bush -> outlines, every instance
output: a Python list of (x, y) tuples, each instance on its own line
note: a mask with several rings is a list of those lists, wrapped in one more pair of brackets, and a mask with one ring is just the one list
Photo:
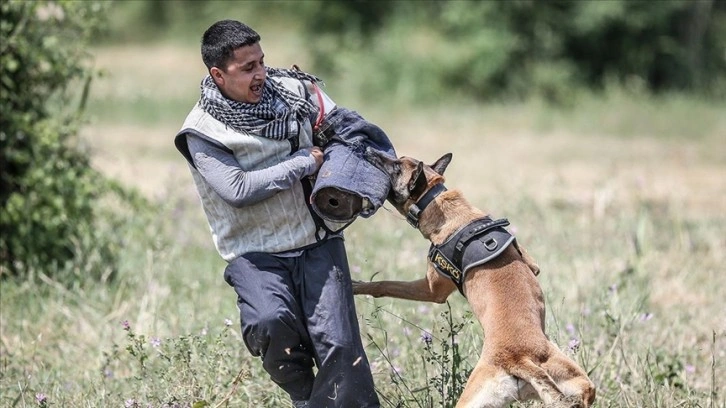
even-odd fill
[(106, 276), (114, 264), (114, 247), (119, 241), (110, 234), (103, 234), (102, 223), (119, 222), (112, 213), (102, 213), (99, 203), (114, 193), (126, 200), (132, 196), (91, 168), (89, 155), (76, 136), (82, 119), (83, 105), (88, 94), (92, 73), (86, 64), (89, 56), (84, 48), (102, 25), (105, 5), (97, 2), (41, 2), (8, 1), (0, 6), (0, 35), (3, 39), (0, 56), (0, 207), (0, 277), (7, 275), (25, 276), (35, 269), (51, 276), (66, 268), (69, 262), (84, 262), (84, 270)]

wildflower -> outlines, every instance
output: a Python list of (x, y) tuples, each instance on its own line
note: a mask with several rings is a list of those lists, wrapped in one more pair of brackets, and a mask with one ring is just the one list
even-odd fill
[(572, 323), (568, 323), (566, 326), (566, 330), (570, 336), (574, 336), (575, 334), (575, 327)]
[(153, 337), (150, 341), (150, 343), (153, 348), (157, 348), (160, 347), (161, 343), (161, 340), (157, 337)]
[(47, 396), (43, 393), (36, 393), (35, 399), (36, 397), (36, 402), (41, 406), (46, 406), (47, 402)]
[(421, 338), (427, 347), (431, 345), (433, 338), (432, 340), (432, 335), (427, 331), (423, 331), (421, 335)]
[(138, 407), (137, 401), (133, 399), (129, 399), (127, 400), (126, 400), (124, 405), (125, 407), (126, 408), (134, 408)]
[(572, 351), (574, 352), (578, 350), (576, 349), (579, 349), (580, 343), (579, 339), (575, 338), (572, 338), (568, 344), (568, 348)]
[(618, 288), (617, 284), (611, 284), (608, 289), (611, 293), (615, 293), (616, 292)]
[(130, 331), (130, 324), (128, 320), (125, 320), (121, 322), (121, 323), (123, 330), (128, 331)]
[(225, 319), (224, 322), (225, 326), (229, 327), (233, 325), (232, 320), (228, 319)]
[(696, 369), (694, 365), (688, 364), (686, 364), (684, 368), (686, 373), (691, 374), (695, 373)]
[(641, 314), (640, 319), (643, 322), (645, 322), (652, 319), (655, 316), (651, 313), (643, 313), (645, 314)]

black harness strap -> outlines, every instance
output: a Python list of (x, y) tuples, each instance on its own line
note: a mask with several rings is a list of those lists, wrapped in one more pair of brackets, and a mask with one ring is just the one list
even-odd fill
[(505, 219), (493, 220), (489, 217), (484, 217), (473, 221), (451, 235), (446, 241), (439, 245), (432, 244), (429, 250), (428, 258), (438, 272), (452, 280), (463, 296), (463, 286), (467, 273), (472, 267), (484, 264), (494, 259), (502, 253), (516, 239), (504, 227), (510, 223)]
[[(507, 219), (492, 220), (489, 216), (482, 219), (474, 221), (468, 225), (463, 234), (462, 233), (455, 245), (452, 259), (455, 265), (462, 265), (462, 260), (465, 248), (469, 245), (470, 241), (498, 227), (504, 227), (510, 224)], [(498, 247), (498, 243), (495, 237), (486, 237), (488, 238), (482, 242), (486, 250), (494, 252)]]
[[(507, 219), (492, 220), (489, 216), (474, 220), (457, 231), (448, 238), (439, 246), (432, 244), (429, 250), (428, 258), (438, 272), (452, 280), (464, 297), (463, 285), (465, 280), (466, 272), (471, 268), (488, 262), (500, 255), (516, 239), (505, 228), (509, 223)], [(435, 185), (430, 189), (414, 204), (409, 209), (406, 215), (406, 219), (414, 228), (418, 229), (421, 212), (440, 194), (448, 190), (440, 183)]]

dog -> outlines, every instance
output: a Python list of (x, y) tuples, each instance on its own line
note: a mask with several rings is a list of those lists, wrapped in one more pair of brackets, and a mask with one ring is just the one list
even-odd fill
[[(472, 371), (457, 403), (456, 408), (493, 408), (506, 407), (512, 402), (538, 398), (548, 407), (589, 408), (595, 399), (596, 390), (586, 372), (549, 340), (545, 332), (545, 304), (542, 290), (536, 278), (539, 268), (534, 261), (505, 229), (506, 220), (494, 220), (470, 204), (459, 191), (445, 189), (443, 173), (453, 158), (451, 153), (446, 154), (430, 165), (409, 157), (393, 158), (370, 149), (365, 153), (369, 162), (390, 176), (391, 188), (386, 199), (432, 244), (425, 278), (412, 281), (391, 281), (353, 282), (354, 294), (442, 303), (458, 288), (468, 301), (485, 334), (481, 356)], [(456, 262), (471, 264), (468, 269)]]

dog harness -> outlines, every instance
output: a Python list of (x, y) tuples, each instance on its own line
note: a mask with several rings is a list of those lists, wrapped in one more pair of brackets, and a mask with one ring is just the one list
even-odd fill
[[(439, 245), (432, 244), (428, 253), (428, 258), (438, 272), (453, 281), (464, 297), (463, 286), (467, 272), (472, 268), (486, 263), (497, 257), (511, 244), (516, 241), (514, 236), (508, 232), (505, 228), (509, 223), (507, 219), (494, 220), (487, 216), (473, 221), (458, 230)], [(419, 228), (419, 217), (422, 211), (440, 194), (448, 190), (441, 184), (437, 184), (430, 189), (414, 204), (409, 209), (406, 217), (408, 222), (415, 228)]]
[(463, 296), (463, 285), (467, 272), (472, 268), (486, 263), (497, 257), (511, 244), (516, 240), (504, 227), (510, 224), (507, 219), (494, 220), (489, 217), (484, 217), (473, 221), (457, 231), (439, 245), (432, 244), (429, 250), (428, 258), (437, 271), (453, 281)]

